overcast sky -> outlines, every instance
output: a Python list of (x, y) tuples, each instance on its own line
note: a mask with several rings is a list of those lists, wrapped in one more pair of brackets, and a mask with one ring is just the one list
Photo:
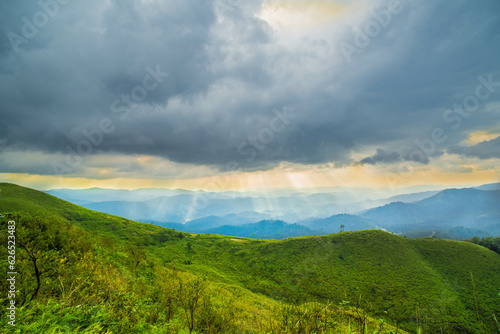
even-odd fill
[(69, 185), (102, 184), (113, 179), (117, 187), (130, 187), (120, 182), (144, 179), (150, 184), (180, 185), (237, 170), (235, 185), (243, 188), (258, 179), (280, 186), (333, 186), (364, 175), (409, 175), (412, 183), (478, 183), (498, 181), (500, 162), (500, 4), (498, 0), (465, 1), (423, 0), (379, 1), (333, 0), (316, 1), (170, 0), (104, 1), (61, 0), (21, 1), (8, 0), (0, 2), (0, 176), (6, 180), (45, 187)]

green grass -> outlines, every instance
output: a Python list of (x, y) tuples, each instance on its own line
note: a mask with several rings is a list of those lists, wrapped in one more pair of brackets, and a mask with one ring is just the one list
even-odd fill
[[(461, 327), (471, 332), (479, 332), (473, 296), (473, 288), (470, 273), (473, 273), (482, 317), (493, 327), (492, 315), (500, 313), (498, 293), (500, 289), (500, 257), (496, 253), (470, 243), (430, 239), (407, 239), (376, 230), (356, 232), (347, 232), (321, 237), (307, 237), (270, 242), (253, 240), (245, 243), (232, 242), (229, 238), (212, 236), (206, 237), (201, 235), (164, 246), (156, 251), (157, 256), (167, 261), (172, 261), (185, 270), (208, 276), (212, 279), (239, 285), (257, 293), (264, 294), (278, 300), (295, 303), (300, 303), (313, 300), (322, 302), (333, 301), (337, 303), (347, 300), (354, 304), (361, 297), (360, 306), (368, 310), (375, 316), (387, 316), (409, 330), (414, 329), (416, 325), (415, 307), (419, 307), (426, 318), (426, 329), (433, 330), (448, 326), (458, 331)], [(184, 265), (187, 258), (190, 264)]]
[[(85, 265), (102, 269), (93, 269), (108, 277), (92, 278), (94, 285), (113, 292), (101, 311), (96, 311), (91, 303), (83, 303), (85, 312), (97, 312), (98, 316), (82, 323), (86, 326), (99, 326), (108, 322), (119, 322), (113, 330), (132, 326), (139, 332), (156, 331), (148, 321), (155, 313), (151, 309), (136, 319), (132, 311), (121, 316), (112, 305), (120, 305), (132, 308), (145, 304), (148, 310), (159, 302), (148, 301), (145, 295), (159, 289), (168, 289), (160, 283), (162, 275), (177, 275), (189, 281), (190, 277), (205, 277), (218, 300), (228, 302), (238, 314), (237, 328), (264, 332), (272, 328), (277, 332), (293, 332), (293, 329), (273, 325), (269, 318), (282, 314), (289, 320), (295, 313), (314, 314), (314, 309), (301, 306), (283, 311), (280, 305), (307, 305), (313, 301), (332, 306), (327, 318), (336, 320), (336, 328), (332, 333), (362, 332), (362, 318), (367, 317), (366, 325), (373, 333), (383, 325), (383, 331), (396, 330), (391, 324), (414, 333), (419, 329), (424, 333), (492, 333), (498, 330), (494, 317), (500, 315), (500, 255), (487, 249), (471, 243), (431, 239), (408, 239), (377, 230), (346, 232), (318, 237), (291, 238), (282, 241), (249, 239), (209, 235), (181, 233), (85, 209), (38, 191), (5, 183), (1, 183), (0, 212), (26, 212), (34, 216), (50, 217), (73, 228), (68, 235), (84, 238), (95, 255)], [(46, 289), (39, 305), (26, 308), (26, 317), (37, 308), (48, 314), (44, 319), (50, 319), (58, 314), (50, 300), (61, 301), (61, 296)], [(160, 333), (167, 327), (178, 332), (186, 330), (181, 324), (182, 306), (169, 325), (157, 326)], [(82, 259), (75, 255), (75, 267), (60, 272), (68, 272), (67, 280), (77, 279), (81, 272), (76, 266)], [(74, 305), (65, 310), (81, 319), (80, 310)], [(54, 326), (73, 330), (68, 321), (62, 323), (55, 321)], [(84, 247), (75, 243), (68, 254)], [(126, 303), (119, 297), (122, 293), (127, 296)], [(112, 289), (113, 282), (118, 287), (118, 291)], [(96, 292), (89, 287), (88, 293)]]

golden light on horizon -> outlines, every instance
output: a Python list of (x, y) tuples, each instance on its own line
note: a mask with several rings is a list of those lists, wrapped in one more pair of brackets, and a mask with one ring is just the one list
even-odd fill
[(441, 185), (446, 186), (469, 185), (477, 185), (498, 182), (500, 176), (496, 168), (485, 168), (473, 163), (457, 165), (456, 171), (429, 165), (415, 166), (411, 172), (405, 172), (389, 171), (382, 166), (364, 165), (347, 166), (335, 168), (328, 164), (312, 166), (282, 166), (267, 171), (245, 172), (236, 172), (211, 176), (186, 179), (164, 179), (124, 177), (93, 179), (78, 177), (59, 177), (55, 176), (7, 173), (0, 174), (0, 179), (5, 182), (9, 182), (37, 189), (44, 190), (59, 188), (90, 188), (95, 187), (117, 189), (159, 188), (215, 191), (256, 191), (265, 192), (280, 189), (317, 189), (333, 187), (388, 189), (424, 185)]

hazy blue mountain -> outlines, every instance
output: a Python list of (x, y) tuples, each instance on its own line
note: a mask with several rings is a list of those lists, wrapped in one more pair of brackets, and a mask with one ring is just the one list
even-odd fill
[(160, 226), (165, 228), (174, 229), (178, 231), (184, 232), (188, 232), (186, 231), (184, 231), (185, 224), (180, 223), (166, 222), (162, 222), (151, 220), (144, 220), (140, 222), (151, 224)]
[(220, 216), (228, 222), (228, 223), (224, 225), (235, 225), (235, 226), (254, 223), (264, 220), (272, 220), (273, 216), (267, 213), (250, 211), (242, 212), (236, 214), (231, 214)]
[(291, 237), (296, 237), (310, 235), (316, 235), (321, 234), (297, 224), (288, 224), (282, 221), (276, 220), (265, 220), (252, 224), (247, 224), (239, 226), (232, 226), (226, 225), (204, 231), (205, 233), (226, 235), (227, 236), (241, 237), (265, 239), (283, 239)]
[(226, 225), (214, 226), (225, 220), (220, 217), (206, 217), (208, 220), (203, 219), (197, 220), (184, 224), (167, 222), (145, 221), (144, 222), (153, 224), (183, 232), (211, 234), (216, 234), (239, 237), (257, 238), (264, 239), (282, 239), (290, 237), (295, 237), (311, 235), (327, 234), (311, 230), (306, 227), (296, 224), (288, 224), (282, 221), (276, 220), (265, 220), (254, 223), (235, 226), (236, 225)]
[[(186, 221), (201, 219), (211, 216), (224, 217), (227, 221), (222, 225), (238, 225), (257, 222), (265, 219), (282, 220), (292, 223), (312, 217), (328, 217), (336, 214), (347, 213), (354, 213), (392, 201), (390, 200), (367, 200), (362, 202), (338, 204), (334, 201), (339, 200), (338, 194), (313, 194), (282, 197), (234, 197), (224, 193), (219, 194), (209, 193), (198, 193), (194, 192), (175, 195), (150, 198), (146, 200), (134, 200), (88, 201), (84, 198), (92, 198), (91, 194), (95, 193), (104, 194), (93, 198), (111, 197), (114, 193), (99, 189), (90, 189), (77, 199), (66, 197), (75, 195), (71, 190), (68, 194), (59, 192), (62, 198), (90, 209), (124, 217), (135, 220), (151, 220), (163, 222), (173, 222), (182, 223)], [(118, 191), (115, 197), (131, 198), (130, 193)], [(412, 195), (404, 195), (409, 199)], [(419, 197), (424, 195), (415, 195)]]
[[(459, 240), (463, 240), (470, 239), (475, 236), (482, 238), (486, 237), (491, 236), (491, 232), (479, 229), (459, 226), (448, 229), (437, 229), (429, 230), (409, 231), (403, 234), (407, 237), (412, 238), (434, 237), (442, 239)], [(495, 228), (499, 229), (500, 225)]]
[(252, 198), (236, 198), (229, 201), (225, 199), (218, 198), (206, 199), (198, 194), (194, 193), (180, 195), (159, 197), (144, 201), (108, 201), (91, 203), (82, 205), (86, 208), (119, 216), (135, 220), (151, 220), (163, 222), (171, 222), (182, 223), (187, 220), (191, 220), (209, 216), (220, 216), (228, 214), (233, 214), (248, 211), (248, 208), (252, 206)]
[(158, 197), (184, 195), (189, 194), (196, 194), (197, 192), (179, 189), (166, 189), (148, 188), (132, 190), (118, 189), (90, 188), (88, 189), (55, 189), (44, 191), (49, 194), (73, 203), (74, 201), (91, 202), (122, 201), (135, 201), (137, 202), (150, 200)]
[(428, 198), (440, 192), (441, 191), (425, 191), (427, 192), (422, 192), (407, 194), (398, 195), (390, 197), (384, 200), (383, 201), (387, 202), (383, 204), (388, 204), (393, 202), (397, 202), (410, 203), (422, 200), (426, 198)]
[(492, 184), (487, 184), (477, 187), (476, 187), (473, 189), (489, 191), (496, 190), (500, 190), (500, 183), (490, 183)]
[(222, 217), (214, 216), (209, 216), (197, 219), (188, 222), (184, 224), (186, 229), (188, 229), (194, 231), (200, 232), (219, 227), (225, 225), (230, 225), (230, 221)]
[[(489, 191), (483, 189), (495, 189), (500, 184), (490, 184), (475, 188), (449, 189), (438, 192), (434, 190), (393, 196), (386, 198), (377, 198), (376, 193), (363, 191), (359, 202), (351, 202), (355, 197), (355, 190), (335, 188), (332, 192), (306, 193), (297, 192), (291, 193), (279, 192), (271, 194), (244, 193), (230, 192), (210, 193), (181, 190), (156, 189), (120, 190), (95, 188), (79, 190), (58, 189), (47, 192), (90, 209), (124, 217), (129, 219), (144, 221), (189, 232), (201, 233), (224, 226), (238, 226), (256, 223), (265, 220), (277, 220), (304, 225), (315, 233), (337, 233), (343, 224), (345, 231), (380, 228), (396, 233), (423, 236), (445, 236), (449, 238), (469, 238), (471, 234), (487, 235), (500, 235), (500, 200), (499, 191)], [(98, 199), (115, 199), (98, 201)]]
[(444, 230), (460, 226), (487, 231), (496, 235), (500, 234), (498, 227), (500, 220), (500, 191), (484, 191), (467, 188), (465, 189), (450, 189), (442, 191), (435, 195), (414, 203), (405, 203), (397, 202), (369, 210), (359, 216), (374, 222), (379, 226), (390, 231), (398, 233), (407, 233), (411, 231), (425, 231)]
[(121, 201), (108, 201), (106, 202), (100, 202), (85, 204), (81, 206), (89, 209), (123, 217), (132, 220), (152, 220), (166, 222), (182, 222), (184, 218), (174, 213), (170, 213), (158, 207), (151, 205), (147, 202)]
[(55, 189), (44, 191), (49, 194), (73, 203), (75, 201), (99, 202), (106, 201), (140, 201), (144, 198), (137, 198), (130, 190), (114, 189), (93, 188), (85, 189), (66, 189)]
[[(122, 190), (95, 188), (85, 189), (56, 189), (47, 191), (47, 193), (87, 208), (136, 220), (150, 220), (181, 223), (210, 216), (224, 216), (233, 215), (227, 225), (237, 225), (256, 222), (265, 219), (282, 220), (292, 223), (312, 217), (328, 217), (335, 214), (348, 213), (354, 214), (364, 210), (386, 204), (396, 200), (409, 201), (420, 199), (429, 194), (422, 193), (401, 195), (394, 197), (384, 198), (385, 192), (362, 189), (337, 188), (331, 188), (329, 192), (315, 192), (299, 192), (292, 190), (268, 193), (242, 192), (213, 192), (161, 189), (148, 189)], [(251, 215), (244, 215), (244, 212), (251, 212)]]
[[(412, 198), (425, 197), (422, 200), (410, 203), (396, 202), (369, 210), (359, 216), (355, 215), (342, 214), (324, 218), (312, 218), (299, 221), (306, 229), (302, 230), (294, 228), (292, 233), (285, 233), (291, 226), (283, 222), (287, 225), (261, 226), (251, 224), (238, 227), (232, 226), (223, 226), (207, 230), (205, 232), (237, 236), (268, 238), (277, 238), (291, 236), (338, 233), (342, 224), (345, 231), (383, 228), (391, 232), (404, 234), (410, 237), (434, 237), (461, 240), (477, 236), (483, 237), (488, 236), (500, 235), (500, 191), (485, 191), (466, 188), (464, 189), (448, 189), (427, 197), (430, 193), (421, 193)], [(412, 196), (405, 196), (408, 201)], [(217, 222), (222, 225), (223, 220)]]
[(248, 224), (252, 224), (264, 220), (272, 220), (269, 215), (256, 212), (248, 211), (235, 214), (230, 214), (219, 216), (208, 216), (192, 220), (184, 224), (186, 230), (190, 230), (200, 232), (211, 229), (226, 225), (233, 226), (239, 226)]
[(226, 217), (228, 225), (239, 225), (245, 223), (255, 222), (265, 219), (280, 219), (292, 222), (309, 217), (342, 211), (343, 205), (332, 203), (325, 199), (321, 201), (304, 196), (292, 197), (234, 197), (221, 194), (208, 194), (190, 193), (179, 195), (158, 197), (143, 201), (106, 201), (87, 203), (79, 203), (84, 207), (94, 210), (116, 215), (135, 220), (149, 220), (173, 222), (183, 222), (211, 216)]
[(297, 223), (305, 226), (312, 230), (323, 233), (336, 233), (340, 231), (342, 224), (344, 231), (351, 231), (371, 229), (378, 229), (377, 225), (361, 217), (353, 215), (345, 214), (339, 214), (341, 215), (336, 215), (326, 218), (318, 218), (306, 220)]

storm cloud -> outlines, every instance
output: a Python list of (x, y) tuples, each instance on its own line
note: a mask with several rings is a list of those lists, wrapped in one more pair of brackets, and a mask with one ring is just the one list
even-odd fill
[(449, 152), (460, 155), (482, 159), (491, 159), (496, 158), (500, 159), (500, 136), (495, 139), (491, 140), (482, 142), (472, 146), (454, 146), (450, 147)]
[[(447, 135), (447, 141), (436, 146), (436, 155), (445, 151), (483, 158), (498, 157), (498, 140), (468, 148), (456, 146), (471, 132), (500, 126), (498, 112), (489, 110), (500, 100), (500, 64), (497, 59), (500, 51), (500, 1), (402, 1), (390, 17), (384, 16), (390, 5), (385, 1), (330, 1), (344, 9), (329, 21), (297, 31), (277, 28), (260, 16), (263, 6), (273, 6), (273, 1), (264, 2), (175, 0), (161, 1), (69, 1), (44, 0), (39, 1), (3, 1), (0, 5), (0, 149), (3, 155), (30, 152), (58, 155), (62, 164), (67, 156), (79, 151), (83, 161), (87, 155), (150, 155), (174, 162), (210, 166), (222, 170), (233, 160), (246, 170), (269, 169), (283, 161), (306, 164), (331, 162), (342, 165), (355, 163), (352, 153), (370, 150), (374, 153), (361, 163), (394, 163), (416, 148), (415, 140), (426, 140), (437, 126)], [(493, 79), (489, 93), (467, 117), (453, 106), (475, 93), (479, 78)], [(50, 174), (50, 169), (39, 163), (20, 169), (30, 173)], [(4, 157), (0, 162), (3, 172), (15, 170)], [(346, 54), (346, 44), (355, 51)], [(378, 31), (368, 30), (378, 23)]]
[(381, 162), (385, 163), (389, 163), (398, 161), (402, 159), (400, 154), (399, 153), (394, 151), (392, 152), (386, 152), (385, 150), (381, 149), (377, 149), (377, 150), (376, 154), (370, 157), (365, 158), (360, 161), (361, 164), (375, 164)]

